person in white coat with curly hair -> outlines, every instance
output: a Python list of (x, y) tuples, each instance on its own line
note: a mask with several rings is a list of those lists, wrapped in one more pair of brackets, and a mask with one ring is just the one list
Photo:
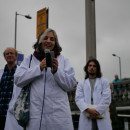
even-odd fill
[(110, 121), (110, 117), (109, 113), (108, 108), (111, 102), (111, 94), (109, 82), (106, 79), (102, 78), (102, 76), (99, 62), (95, 59), (90, 59), (85, 66), (84, 69), (86, 76), (85, 74), (85, 79), (79, 82), (77, 86), (76, 92), (76, 96), (75, 100), (78, 107), (79, 107), (81, 114), (80, 112), (79, 126), (79, 130), (112, 130), (111, 122)]

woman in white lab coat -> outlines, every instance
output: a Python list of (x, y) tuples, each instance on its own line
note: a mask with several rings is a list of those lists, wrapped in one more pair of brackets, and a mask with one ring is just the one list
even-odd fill
[[(84, 80), (80, 81), (77, 86), (76, 94), (76, 98), (75, 99), (76, 103), (80, 110), (79, 128), (79, 130), (92, 130), (92, 119), (88, 118), (87, 119), (86, 113), (87, 115), (87, 109), (91, 108), (88, 106), (93, 103), (93, 105), (97, 105), (94, 111), (95, 111), (95, 114), (99, 115), (104, 114), (104, 118), (100, 119), (99, 119), (96, 117), (92, 118), (97, 121), (95, 122), (97, 123), (98, 130), (112, 130), (112, 126), (111, 125), (109, 112), (108, 108), (111, 102), (111, 93), (109, 83), (107, 80), (101, 77), (101, 71), (100, 74), (96, 74), (101, 70), (98, 70), (98, 68), (100, 69), (99, 63), (94, 59), (90, 59), (84, 68), (86, 75), (88, 74), (88, 76), (86, 76)], [(92, 89), (90, 81), (91, 80), (93, 75), (95, 75), (94, 80), (95, 80), (95, 84), (93, 88), (93, 92), (90, 91), (92, 90)], [(90, 78), (89, 74), (92, 74), (91, 79)], [(94, 62), (98, 63), (99, 64), (94, 64)], [(92, 93), (93, 96), (91, 96), (91, 93)], [(97, 130), (97, 128), (95, 128), (96, 130)], [(95, 65), (90, 65), (93, 64)], [(92, 100), (93, 97), (93, 101)], [(97, 68), (94, 68), (95, 67)]]
[[(68, 59), (61, 55), (62, 48), (60, 46), (58, 42), (58, 39), (55, 31), (51, 29), (46, 29), (40, 36), (37, 42), (34, 46), (35, 51), (34, 51), (31, 63), (30, 68), (28, 68), (29, 60), (30, 60), (30, 56), (26, 57), (19, 68), (17, 70), (14, 77), (15, 82), (17, 86), (22, 88), (23, 87), (29, 83), (31, 83), (30, 104), (30, 119), (26, 129), (27, 130), (73, 130), (73, 126), (70, 108), (68, 98), (67, 92), (75, 87), (77, 83), (74, 77), (74, 71)], [(53, 68), (51, 65), (49, 61), (47, 55), (50, 55), (50, 51), (54, 51), (55, 58), (53, 58)], [(42, 104), (44, 104), (43, 107), (43, 114), (42, 111)]]

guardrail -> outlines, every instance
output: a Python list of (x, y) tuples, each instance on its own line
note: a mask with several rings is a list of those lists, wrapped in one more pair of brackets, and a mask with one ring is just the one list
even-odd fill
[(116, 82), (118, 83), (113, 83), (112, 96), (112, 100), (116, 101), (116, 106), (130, 106), (130, 80), (125, 80), (127, 81)]
[(125, 80), (120, 82), (114, 83), (113, 82), (112, 95), (111, 111), (111, 115), (113, 130), (121, 129), (119, 130), (130, 130), (130, 80)]

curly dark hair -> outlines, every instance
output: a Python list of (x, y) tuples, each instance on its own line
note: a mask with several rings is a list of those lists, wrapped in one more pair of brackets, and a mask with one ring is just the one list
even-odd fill
[(88, 66), (90, 62), (94, 62), (96, 66), (97, 70), (96, 77), (101, 78), (102, 76), (100, 65), (98, 61), (99, 60), (97, 60), (93, 58), (94, 59), (90, 59), (84, 67), (85, 74), (85, 78), (86, 80), (89, 76), (88, 71)]
[(33, 49), (34, 47), (35, 51), (40, 52), (44, 50), (41, 50), (42, 41), (47, 34), (48, 32), (52, 32), (55, 38), (55, 45), (53, 50), (55, 53), (56, 54), (60, 54), (60, 53), (62, 50), (61, 46), (59, 45), (58, 38), (56, 32), (52, 29), (48, 28), (40, 34), (37, 40), (37, 42), (33, 45)]

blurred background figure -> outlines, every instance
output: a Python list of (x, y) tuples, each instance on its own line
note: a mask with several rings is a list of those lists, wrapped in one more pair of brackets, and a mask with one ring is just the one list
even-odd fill
[[(119, 78), (117, 74), (115, 74), (115, 78), (112, 83), (121, 82), (123, 80), (119, 79)], [(114, 92), (115, 90), (118, 94), (120, 89), (119, 87), (120, 86), (114, 86), (113, 89)]]
[(10, 48), (5, 49), (5, 51), (3, 53), (5, 59), (7, 63), (4, 68), (0, 70), (0, 130), (4, 130), (6, 118), (8, 108), (9, 104), (10, 101), (12, 96), (14, 84), (14, 74), (17, 66), (16, 65), (16, 61), (18, 53), (17, 52), (14, 48), (8, 47)]

